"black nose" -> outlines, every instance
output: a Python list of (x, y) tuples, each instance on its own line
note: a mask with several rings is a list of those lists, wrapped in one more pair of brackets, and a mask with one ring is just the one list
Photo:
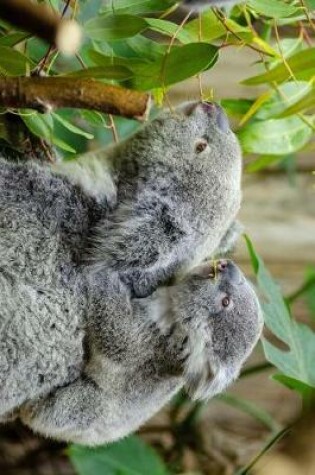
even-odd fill
[(209, 115), (210, 118), (215, 117), (217, 125), (222, 132), (227, 133), (230, 127), (228, 119), (223, 109), (217, 104), (213, 102), (203, 102), (202, 105), (203, 110)]

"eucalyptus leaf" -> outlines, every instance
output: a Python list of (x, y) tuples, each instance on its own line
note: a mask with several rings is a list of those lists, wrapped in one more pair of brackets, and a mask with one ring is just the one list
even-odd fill
[(178, 26), (173, 22), (160, 19), (152, 18), (146, 18), (147, 26), (152, 30), (161, 34), (173, 37), (176, 33), (176, 39), (185, 44), (193, 41), (192, 36), (186, 31), (184, 29), (178, 30)]
[(282, 156), (274, 155), (263, 155), (257, 159), (248, 163), (245, 167), (246, 172), (251, 173), (255, 173), (264, 169), (279, 162), (279, 161), (283, 159), (283, 157)]
[(136, 436), (132, 436), (113, 444), (92, 448), (74, 445), (70, 447), (69, 452), (70, 458), (77, 471), (78, 475), (167, 475), (167, 471), (163, 463), (151, 447), (147, 445)]
[(271, 93), (270, 97), (257, 112), (255, 117), (259, 119), (264, 120), (271, 118), (280, 116), (286, 110), (293, 104), (297, 103), (300, 99), (305, 97), (312, 88), (309, 82), (303, 81), (290, 81), (279, 86), (275, 91)]
[(294, 379), (310, 387), (315, 388), (315, 333), (307, 326), (301, 323), (296, 322), (292, 317), (279, 288), (267, 270), (261, 258), (257, 255), (249, 238), (246, 238), (248, 248), (257, 279), (258, 286), (263, 295), (264, 301), (262, 304), (264, 315), (266, 325), (273, 334), (286, 345), (288, 349), (283, 350), (267, 340), (263, 338), (263, 345), (266, 358), (286, 376)]
[[(195, 19), (189, 22), (184, 26), (183, 30), (189, 34), (193, 41), (205, 41), (210, 42), (223, 36), (227, 35), (227, 30), (223, 23), (218, 19), (213, 10), (210, 9), (200, 14), (200, 19)], [(253, 35), (250, 29), (241, 25), (230, 19), (225, 19), (226, 25), (232, 32), (239, 34), (244, 34), (249, 35), (248, 40), (252, 39)]]
[(50, 141), (52, 137), (53, 129), (53, 120), (51, 114), (40, 114), (40, 113), (28, 110), (24, 110), (22, 114), (21, 113), (21, 118), (30, 131), (35, 135), (43, 139)]
[(76, 150), (63, 140), (59, 137), (54, 134), (54, 122), (52, 114), (41, 114), (37, 112), (32, 112), (25, 110), (21, 116), (22, 120), (32, 133), (40, 138), (45, 140), (54, 144), (61, 149), (74, 154)]
[(88, 139), (93, 139), (94, 136), (91, 134), (76, 126), (57, 113), (53, 113), (52, 115), (54, 119), (55, 120), (59, 122), (60, 124), (71, 132), (77, 135), (80, 135)]
[(0, 45), (5, 46), (12, 47), (27, 39), (31, 36), (29, 33), (21, 32), (14, 32), (0, 37)]
[(311, 80), (315, 73), (315, 48), (314, 47), (296, 53), (288, 58), (285, 65), (283, 62), (267, 72), (245, 80), (241, 83), (248, 85), (257, 85), (275, 81), (278, 82), (282, 82), (292, 77), (291, 71), (293, 73), (295, 79), (307, 80)]
[(113, 0), (115, 1), (110, 1), (108, 5), (103, 8), (102, 12), (120, 14), (131, 13), (136, 15), (139, 14), (144, 14), (161, 11), (164, 11), (169, 8), (174, 4), (174, 0)]
[(273, 119), (262, 121), (255, 121), (248, 124), (238, 132), (238, 136), (245, 153), (252, 153), (274, 155), (282, 155), (289, 154), (301, 149), (309, 141), (312, 136), (313, 132), (312, 128), (308, 125), (299, 117), (294, 116), (282, 119)]
[(85, 33), (92, 39), (100, 41), (118, 40), (124, 38), (132, 37), (146, 29), (147, 23), (145, 19), (132, 15), (122, 15), (104, 14), (106, 15), (101, 15), (89, 20), (85, 25)]
[(138, 66), (133, 68), (135, 75), (135, 86), (139, 89), (145, 90), (168, 86), (177, 83), (212, 67), (218, 59), (218, 48), (212, 45), (204, 43), (191, 43), (180, 47), (175, 45), (168, 54), (161, 58), (161, 60), (151, 64)]
[(27, 70), (28, 65), (30, 64), (30, 60), (24, 55), (18, 51), (13, 49), (8, 46), (0, 46), (0, 75), (9, 76), (16, 76), (25, 75)]
[(302, 9), (298, 6), (294, 6), (291, 1), (291, 4), (283, 0), (248, 0), (247, 5), (254, 9), (257, 12), (272, 18), (283, 18), (288, 17), (298, 12)]
[(279, 114), (280, 117), (285, 117), (302, 112), (303, 112), (310, 109), (315, 109), (315, 87), (314, 85), (311, 87), (309, 86), (307, 94), (304, 95), (301, 99), (296, 101), (296, 102)]

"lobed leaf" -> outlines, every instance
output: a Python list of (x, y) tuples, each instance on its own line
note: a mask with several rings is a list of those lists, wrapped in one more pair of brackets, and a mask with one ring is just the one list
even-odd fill
[(315, 388), (315, 333), (307, 326), (301, 323), (296, 322), (291, 316), (289, 309), (284, 300), (278, 286), (273, 280), (266, 268), (261, 258), (257, 255), (249, 238), (246, 238), (246, 240), (256, 275), (259, 288), (263, 294), (265, 300), (262, 304), (264, 315), (266, 325), (277, 338), (287, 345), (288, 350), (282, 350), (264, 338), (263, 345), (266, 358), (282, 372), (285, 376), (298, 381), (311, 388)]
[(91, 448), (82, 446), (72, 445), (69, 450), (70, 458), (77, 471), (78, 475), (167, 475), (167, 471), (163, 463), (151, 447), (147, 445), (136, 436), (132, 436), (110, 445)]

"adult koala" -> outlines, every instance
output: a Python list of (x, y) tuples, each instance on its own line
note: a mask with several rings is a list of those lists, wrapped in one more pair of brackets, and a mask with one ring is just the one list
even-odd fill
[(102, 206), (107, 202), (108, 210), (105, 217), (95, 222), (90, 237), (91, 242), (88, 258), (97, 270), (114, 269), (137, 297), (147, 296), (182, 267), (188, 268), (217, 253), (228, 250), (236, 239), (238, 227), (234, 221), (240, 206), (241, 194), (241, 154), (238, 142), (230, 127), (224, 111), (217, 104), (205, 102), (193, 102), (180, 107), (174, 113), (166, 112), (130, 139), (106, 153), (102, 152), (75, 162), (62, 164), (57, 167), (56, 172), (66, 175), (71, 182), (78, 185)]
[[(104, 399), (114, 419), (110, 435), (91, 435), (91, 442), (113, 438), (131, 430), (144, 420), (141, 416), (122, 430), (117, 425), (121, 399), (114, 399), (116, 369), (124, 374), (127, 382), (120, 398), (131, 396), (133, 403), (124, 410), (136, 407), (139, 381), (130, 379), (128, 360), (138, 369), (143, 363), (143, 382), (153, 368), (159, 368), (154, 376), (159, 382), (165, 373), (167, 390), (158, 384), (152, 397), (152, 385), (139, 387), (142, 403), (146, 402), (145, 418), (155, 411), (160, 399), (160, 406), (183, 384), (187, 384), (198, 397), (221, 390), (236, 374), (255, 342), (260, 330), (256, 298), (247, 284), (236, 288), (232, 300), (236, 313), (231, 315), (231, 328), (227, 318), (220, 316), (220, 301), (224, 307), (221, 287), (207, 299), (208, 293), (192, 279), (172, 295), (169, 291), (158, 290), (147, 299), (130, 301), (130, 294), (138, 296), (148, 295), (183, 265), (191, 267), (193, 263), (213, 254), (219, 245), (228, 241), (230, 227), (239, 208), (240, 194), (241, 155), (237, 141), (221, 108), (214, 104), (197, 102), (184, 105), (173, 114), (166, 113), (148, 125), (128, 141), (113, 149), (106, 155), (102, 153), (87, 160), (53, 168), (30, 163), (15, 164), (0, 159), (0, 416), (5, 417), (22, 405), (60, 389), (55, 399), (54, 392), (37, 410), (26, 409), (22, 416), (31, 426), (43, 431), (40, 421), (47, 423), (46, 410), (70, 400), (78, 412), (67, 419), (66, 412), (57, 410), (51, 417), (52, 428), (45, 432), (62, 438), (86, 441), (85, 436), (80, 439), (62, 425), (88, 410), (93, 395), (99, 394), (93, 407), (101, 409), (100, 401)], [(187, 339), (194, 357), (190, 359), (189, 370), (173, 366), (173, 349), (162, 345), (163, 365), (155, 364), (154, 342), (142, 351), (152, 329), (145, 333), (144, 342), (140, 337), (143, 326), (152, 319), (157, 323), (166, 315), (169, 320), (191, 319), (192, 336)], [(227, 323), (216, 327), (219, 334), (211, 340), (214, 331), (205, 329), (203, 340), (194, 330), (199, 318), (194, 317), (202, 314), (203, 328), (211, 315)], [(220, 344), (227, 348), (227, 362), (222, 373), (219, 359), (212, 356)], [(212, 373), (221, 375), (211, 389), (207, 389)], [(175, 347), (185, 339), (180, 331)], [(170, 386), (169, 375), (175, 372), (176, 379)], [(152, 336), (160, 342), (162, 329)], [(103, 391), (97, 391), (102, 379)]]

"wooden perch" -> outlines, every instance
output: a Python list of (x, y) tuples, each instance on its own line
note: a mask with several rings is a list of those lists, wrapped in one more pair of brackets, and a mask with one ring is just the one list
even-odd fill
[(67, 107), (89, 109), (120, 116), (142, 120), (146, 118), (150, 105), (150, 96), (146, 93), (125, 89), (117, 86), (105, 84), (91, 79), (84, 79), (64, 77), (10, 77), (0, 78), (0, 106), (12, 108), (29, 108), (37, 110), (40, 112), (48, 112), (57, 108)]
[(0, 17), (11, 24), (44, 40), (56, 47), (63, 53), (68, 54), (74, 54), (79, 48), (81, 42), (82, 34), (81, 29), (75, 20), (64, 19), (50, 8), (43, 4), (36, 4), (29, 0), (0, 0)]

